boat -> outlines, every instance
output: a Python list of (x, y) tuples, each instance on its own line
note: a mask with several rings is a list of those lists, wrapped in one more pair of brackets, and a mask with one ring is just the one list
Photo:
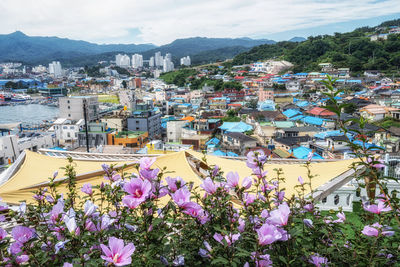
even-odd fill
[(32, 99), (30, 95), (20, 94), (15, 94), (11, 99), (11, 101), (16, 102), (24, 102), (28, 100), (31, 100)]

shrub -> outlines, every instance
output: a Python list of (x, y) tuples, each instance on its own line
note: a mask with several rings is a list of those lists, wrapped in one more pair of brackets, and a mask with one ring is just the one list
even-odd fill
[[(310, 170), (312, 154), (304, 165), (308, 170), (308, 177), (298, 177), (297, 194), (292, 196), (285, 195), (284, 178), (280, 169), (268, 174), (263, 168), (268, 158), (262, 151), (250, 152), (247, 157), (247, 166), (252, 169), (253, 176), (241, 179), (236, 172), (222, 173), (218, 166), (213, 166), (199, 188), (179, 177), (169, 177), (166, 169), (153, 168), (154, 158), (143, 158), (136, 164), (137, 174), (118, 173), (112, 166), (103, 165), (106, 180), (99, 186), (85, 185), (78, 189), (72, 159), (66, 169), (68, 194), (63, 195), (58, 192), (60, 186), (56, 179), (57, 173), (52, 177), (48, 187), (40, 189), (34, 196), (36, 202), (31, 205), (21, 204), (17, 211), (9, 210), (12, 222), (19, 225), (11, 229), (0, 229), (0, 242), (1, 264), (10, 266), (24, 264), (36, 266), (90, 266), (109, 265), (122, 266), (126, 265), (143, 266), (288, 266), (384, 266), (397, 264), (399, 256), (399, 241), (398, 200), (395, 196), (388, 194), (384, 179), (379, 169), (383, 166), (363, 147), (354, 147), (354, 153), (360, 160), (353, 168), (363, 166), (364, 172), (358, 179), (364, 181), (369, 192), (377, 186), (382, 194), (377, 196), (370, 194), (369, 202), (365, 202), (356, 222), (348, 220), (344, 211), (321, 213), (315, 206), (312, 183), (314, 178)], [(335, 110), (335, 102), (331, 109)]]

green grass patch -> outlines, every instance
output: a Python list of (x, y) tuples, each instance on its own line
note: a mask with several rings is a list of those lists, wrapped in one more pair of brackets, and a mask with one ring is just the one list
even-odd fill
[(98, 95), (98, 102), (105, 103), (119, 104), (119, 99), (117, 95)]

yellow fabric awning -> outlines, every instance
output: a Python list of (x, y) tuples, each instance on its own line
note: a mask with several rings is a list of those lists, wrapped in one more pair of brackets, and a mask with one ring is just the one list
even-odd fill
[[(310, 164), (311, 174), (317, 177), (312, 179), (312, 187), (314, 190), (338, 176), (348, 171), (352, 163), (358, 161), (355, 159), (351, 159), (349, 160), (339, 160), (337, 161), (312, 163)], [(295, 189), (295, 185), (299, 185), (298, 179), (299, 175), (303, 177), (304, 181), (308, 182), (307, 175), (307, 170), (304, 166), (304, 164), (284, 164), (268, 163), (264, 165), (264, 169), (268, 172), (267, 179), (269, 179), (277, 177), (275, 169), (282, 169), (282, 177), (285, 178), (285, 183), (280, 185), (281, 188), (286, 188), (285, 193), (287, 197), (297, 193)], [(208, 165), (218, 165), (224, 173), (225, 177), (229, 171), (237, 172), (240, 175), (240, 184), (244, 178), (252, 175), (252, 170), (248, 168), (245, 161), (228, 159), (210, 155), (207, 155), (207, 161)], [(203, 156), (203, 154), (193, 151), (187, 152), (200, 160)], [(308, 186), (305, 192), (306, 194), (310, 193)]]
[[(65, 173), (63, 169), (68, 163), (67, 159), (59, 158), (43, 155), (30, 151), (26, 151), (26, 158), (15, 174), (6, 182), (0, 186), (0, 196), (4, 202), (12, 204), (17, 204), (22, 201), (32, 202), (33, 192), (46, 183), (56, 170), (59, 174), (58, 177), (65, 177)], [(196, 172), (190, 165), (186, 153), (195, 158), (201, 161), (203, 154), (189, 150), (165, 155), (157, 157), (155, 164), (152, 166), (162, 169), (165, 167), (167, 172), (164, 177), (170, 176), (173, 177), (180, 176), (187, 182), (193, 182), (194, 186), (199, 186), (203, 181)], [(314, 190), (327, 182), (349, 170), (349, 167), (354, 160), (340, 160), (342, 161), (330, 162), (312, 163), (311, 168), (312, 174), (316, 176), (312, 183)], [(298, 176), (302, 176), (306, 181), (306, 168), (301, 164), (271, 164), (267, 163), (264, 168), (268, 171), (268, 178), (276, 177), (274, 169), (282, 169), (285, 182), (281, 187), (286, 189), (286, 196), (290, 196), (296, 194), (295, 187), (298, 183)], [(77, 185), (79, 189), (85, 182), (94, 185), (98, 185), (104, 181), (102, 168), (101, 166), (102, 162), (94, 161), (74, 160), (75, 168), (77, 175)], [(249, 176), (253, 173), (246, 165), (245, 161), (227, 159), (209, 155), (207, 155), (207, 161), (208, 165), (218, 165), (226, 175), (230, 171), (238, 171), (241, 180), (245, 177)], [(129, 165), (123, 172), (130, 174), (137, 171), (132, 166), (133, 161), (129, 162), (107, 162), (107, 164), (113, 164), (118, 166), (126, 164)], [(59, 190), (60, 193), (66, 193), (65, 183), (60, 185)], [(166, 197), (162, 199), (161, 203), (166, 203), (170, 199)]]

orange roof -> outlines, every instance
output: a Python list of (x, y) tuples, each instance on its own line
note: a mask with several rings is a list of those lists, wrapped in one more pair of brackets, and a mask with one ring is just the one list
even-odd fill
[(240, 107), (243, 105), (239, 103), (231, 103), (233, 104), (228, 104), (228, 106), (233, 107)]
[(335, 113), (328, 110), (324, 108), (319, 107), (315, 107), (312, 109), (305, 112), (307, 113), (318, 116), (334, 116), (335, 114)]
[(189, 116), (183, 118), (180, 120), (185, 120), (191, 122), (196, 118)]

